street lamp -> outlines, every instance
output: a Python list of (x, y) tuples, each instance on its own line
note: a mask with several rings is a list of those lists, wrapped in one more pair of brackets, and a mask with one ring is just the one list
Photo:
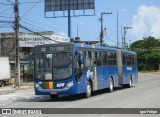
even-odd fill
[[(77, 37), (79, 37), (79, 27), (77, 23)], [(82, 22), (79, 24), (83, 25), (85, 23)]]
[[(119, 12), (117, 10), (117, 49), (119, 46), (119, 20), (118, 22), (119, 18), (118, 12), (119, 14)], [(122, 9), (121, 8), (120, 12), (124, 12), (126, 10)]]

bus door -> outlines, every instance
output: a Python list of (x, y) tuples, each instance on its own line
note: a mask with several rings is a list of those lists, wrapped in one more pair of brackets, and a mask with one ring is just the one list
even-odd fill
[(78, 83), (78, 91), (79, 93), (85, 91), (85, 79), (84, 76), (85, 78), (84, 72), (84, 68), (85, 70), (84, 65), (84, 61), (83, 52), (81, 51), (76, 51), (74, 61), (74, 71), (75, 77)]

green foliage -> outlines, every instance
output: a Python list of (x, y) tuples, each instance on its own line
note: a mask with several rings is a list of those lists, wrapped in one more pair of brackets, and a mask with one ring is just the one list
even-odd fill
[(144, 38), (142, 39), (144, 40), (139, 40), (131, 44), (130, 49), (137, 52), (138, 58), (138, 66), (139, 70), (155, 70), (155, 71), (159, 69), (160, 59), (160, 39), (156, 39), (153, 37), (146, 37)]

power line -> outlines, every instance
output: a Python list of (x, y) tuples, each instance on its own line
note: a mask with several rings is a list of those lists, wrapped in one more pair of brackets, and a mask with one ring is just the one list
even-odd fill
[[(22, 26), (32, 31), (37, 32), (42, 32), (44, 30), (41, 30), (35, 27), (28, 25), (24, 25), (26, 24), (21, 23)], [(27, 29), (26, 31), (28, 31)]]
[(10, 7), (5, 10), (1, 12), (0, 13), (1, 14), (12, 8), (13, 7)]
[(12, 21), (0, 21), (0, 23), (15, 23)]
[(22, 21), (20, 22), (23, 22), (27, 24), (38, 28), (39, 29), (46, 30), (47, 32), (47, 30), (43, 28), (32, 24), (25, 21), (20, 20)]
[[(42, 22), (40, 22), (40, 20), (35, 21), (27, 18), (23, 18), (23, 21), (28, 21), (38, 25), (41, 25), (41, 27), (47, 27), (47, 31), (48, 29), (53, 30), (62, 30), (58, 27), (54, 27), (56, 26), (52, 27), (51, 25), (47, 25), (46, 23)], [(65, 24), (59, 23), (60, 25), (64, 25)], [(63, 29), (63, 30), (67, 32), (66, 29)], [(58, 34), (58, 33), (57, 32), (57, 34)]]
[(37, 2), (21, 2), (20, 5), (25, 4), (29, 4), (38, 3), (42, 3), (44, 1), (39, 2), (41, 1)]
[(48, 40), (51, 40), (56, 42), (60, 42), (61, 41), (57, 41), (49, 38), (45, 36), (31, 30), (21, 25), (19, 25), (20, 27), (28, 31), (40, 36)]
[(38, 1), (26, 12), (22, 15), (20, 19), (21, 19), (28, 13), (38, 4), (40, 0)]
[(13, 5), (11, 4), (10, 4), (0, 3), (0, 5)]
[(0, 17), (5, 18), (10, 18), (8, 19), (13, 18), (15, 17), (2, 16), (0, 16)]

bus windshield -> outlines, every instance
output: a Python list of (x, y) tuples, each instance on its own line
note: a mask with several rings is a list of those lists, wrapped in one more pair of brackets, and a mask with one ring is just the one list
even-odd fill
[(42, 53), (42, 54), (35, 55), (35, 68), (36, 66), (35, 73), (35, 78), (42, 80), (61, 80), (71, 77), (72, 73), (72, 53), (70, 52), (58, 52), (60, 53), (46, 54)]

